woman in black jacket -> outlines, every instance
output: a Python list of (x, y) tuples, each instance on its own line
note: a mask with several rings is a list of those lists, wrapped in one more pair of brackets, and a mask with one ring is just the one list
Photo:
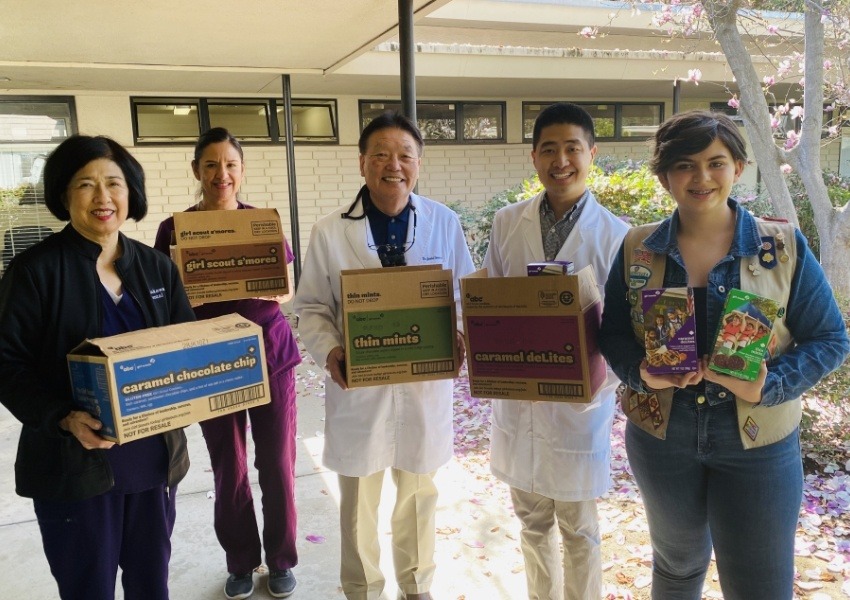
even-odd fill
[(101, 424), (93, 415), (74, 407), (65, 355), (86, 338), (109, 336), (133, 330), (195, 320), (174, 264), (162, 254), (121, 234), (119, 229), (128, 217), (138, 221), (147, 214), (143, 169), (122, 146), (107, 138), (75, 135), (58, 145), (45, 164), (45, 201), (52, 214), (70, 225), (15, 257), (0, 282), (0, 401), (23, 424), (15, 466), (17, 494), (33, 499), (45, 552), (62, 598), (113, 599), (117, 570), (120, 565), (126, 600), (168, 598), (167, 580), (176, 486), (188, 470), (187, 442), (182, 430), (166, 432), (118, 446), (98, 435)]

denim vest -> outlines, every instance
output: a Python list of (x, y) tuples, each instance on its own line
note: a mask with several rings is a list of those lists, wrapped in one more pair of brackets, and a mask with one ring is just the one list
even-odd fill
[[(787, 309), (796, 260), (795, 228), (789, 224), (756, 219), (757, 228), (764, 245), (759, 256), (740, 260), (740, 282), (743, 290), (778, 301), (783, 308)], [(631, 322), (638, 343), (644, 344), (643, 314), (640, 303), (640, 289), (663, 287), (667, 256), (648, 249), (643, 243), (658, 228), (659, 222), (633, 228), (627, 232), (624, 242), (624, 270), (631, 308)], [(771, 444), (783, 439), (799, 425), (802, 413), (801, 398), (796, 398), (774, 406), (765, 406), (736, 399), (739, 433), (745, 450)], [(620, 400), (624, 414), (637, 426), (658, 438), (665, 439), (674, 392), (673, 388), (647, 393), (627, 387)], [(784, 309), (775, 321), (768, 346), (771, 357), (780, 356), (793, 342), (783, 317), (788, 312)], [(763, 266), (761, 259), (771, 267)], [(782, 249), (777, 251), (777, 241)]]

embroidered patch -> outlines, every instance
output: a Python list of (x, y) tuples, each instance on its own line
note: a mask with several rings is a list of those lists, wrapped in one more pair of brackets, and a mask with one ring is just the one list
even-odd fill
[(752, 418), (753, 417), (748, 416), (743, 428), (744, 431), (751, 440), (755, 441), (757, 437), (759, 431), (759, 427), (756, 423)]
[(653, 253), (645, 249), (639, 248), (635, 248), (633, 251), (633, 262), (638, 263), (642, 263), (646, 265), (650, 265), (652, 260)]
[(632, 264), (629, 269), (629, 285), (630, 289), (640, 289), (646, 287), (652, 274), (651, 270), (644, 266), (640, 265), (636, 265)]
[(663, 418), (660, 411), (652, 411), (651, 415), (652, 417), (652, 422), (655, 429), (657, 429), (663, 425)]

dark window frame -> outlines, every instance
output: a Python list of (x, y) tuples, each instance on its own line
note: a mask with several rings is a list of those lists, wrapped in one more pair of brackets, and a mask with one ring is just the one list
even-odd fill
[[(454, 105), (455, 139), (438, 139), (426, 138), (425, 142), (430, 145), (474, 145), (503, 144), (507, 143), (507, 118), (506, 101), (482, 100), (429, 100), (417, 100), (417, 118), (421, 118), (418, 108), (421, 105)], [(476, 138), (466, 139), (463, 135), (463, 124), (465, 116), (465, 108), (471, 105), (477, 105), (496, 106), (500, 108), (501, 130), (501, 138)], [(363, 109), (364, 105), (377, 103), (397, 105), (401, 110), (401, 99), (358, 99), (358, 121), (359, 131), (362, 132), (364, 125)]]
[[(665, 103), (649, 101), (579, 101), (565, 100), (579, 106), (586, 107), (605, 105), (614, 107), (614, 136), (603, 137), (597, 134), (596, 142), (639, 142), (651, 139), (653, 135), (639, 136), (622, 136), (622, 110), (624, 106), (651, 106), (659, 108), (659, 125), (665, 121)], [(549, 106), (559, 101), (523, 101), (521, 108), (521, 130), (524, 125), (527, 105), (534, 105)], [(522, 143), (531, 143), (532, 138), (526, 136), (522, 130)]]
[(65, 137), (53, 137), (49, 140), (10, 140), (0, 139), (0, 143), (5, 144), (17, 144), (24, 145), (36, 143), (59, 143), (68, 137), (78, 133), (78, 125), (75, 100), (74, 96), (54, 95), (4, 95), (0, 97), (0, 103), (6, 104), (17, 103), (44, 104), (54, 104), (63, 103), (68, 105), (70, 120), (68, 127), (68, 135)]
[[(277, 98), (252, 98), (155, 96), (131, 96), (130, 100), (134, 145), (139, 146), (168, 146), (194, 144), (201, 132), (208, 130), (211, 126), (209, 109), (210, 105), (266, 105), (266, 124), (269, 136), (263, 139), (236, 136), (242, 145), (257, 146), (277, 146), (286, 144), (284, 134), (278, 126), (277, 107), (284, 107), (284, 100)], [(164, 104), (196, 104), (198, 108), (198, 133), (191, 137), (181, 137), (170, 140), (159, 138), (152, 140), (140, 139), (138, 117), (136, 107), (140, 105), (162, 105)], [(293, 106), (323, 106), (328, 108), (333, 134), (327, 137), (315, 136), (294, 136), (294, 144), (299, 145), (315, 145), (320, 146), (339, 145), (338, 102), (336, 98), (298, 98), (292, 100)]]

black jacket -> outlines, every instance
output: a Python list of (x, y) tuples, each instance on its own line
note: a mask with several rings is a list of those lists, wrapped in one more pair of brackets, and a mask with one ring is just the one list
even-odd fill
[[(85, 450), (74, 436), (61, 429), (58, 424), (72, 409), (72, 396), (66, 354), (85, 339), (101, 336), (101, 296), (95, 262), (102, 248), (85, 238), (69, 226), (15, 257), (0, 282), (0, 400), (23, 425), (15, 464), (16, 492), (21, 496), (42, 499), (76, 500), (88, 498), (107, 491), (115, 484), (104, 450)], [(130, 293), (140, 307), (147, 326), (159, 326), (195, 320), (174, 263), (159, 252), (119, 233), (123, 254), (115, 264), (126, 294)], [(185, 435), (181, 429), (163, 433), (169, 455), (168, 486), (176, 485), (186, 474), (189, 464)]]

